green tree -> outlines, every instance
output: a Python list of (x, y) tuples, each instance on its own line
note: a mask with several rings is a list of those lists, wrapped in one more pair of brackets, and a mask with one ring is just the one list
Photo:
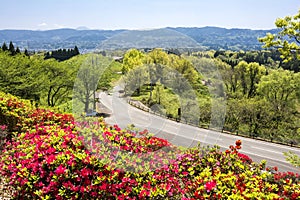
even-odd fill
[(2, 46), (2, 51), (7, 51), (8, 49), (8, 48), (5, 42), (4, 42)]
[(259, 93), (263, 96), (276, 107), (280, 110), (281, 109), (285, 109), (285, 106), (290, 106), (295, 105), (297, 97), (296, 95), (299, 88), (300, 81), (299, 79), (299, 75), (287, 70), (286, 70), (278, 69), (280, 70), (275, 70), (271, 71), (269, 75), (266, 75), (261, 78), (261, 82), (258, 85), (258, 89)]
[(74, 55), (79, 55), (80, 54), (79, 50), (77, 46), (75, 46), (74, 49)]
[(124, 85), (124, 90), (126, 95), (133, 95), (136, 91), (136, 95), (140, 95), (140, 88), (145, 85), (149, 84), (150, 80), (150, 77), (149, 68), (143, 65), (135, 68), (131, 70), (123, 77)]
[(241, 88), (242, 92), (242, 94), (248, 98), (254, 97), (256, 92), (256, 85), (260, 80), (260, 79), (266, 72), (266, 71), (265, 67), (261, 66), (257, 63), (249, 63), (249, 64), (244, 61), (242, 61), (233, 69), (236, 71)]
[(11, 55), (15, 55), (16, 53), (15, 48), (11, 40), (10, 42), (8, 51), (9, 50), (11, 54)]
[[(152, 63), (150, 64), (157, 64), (168, 65), (170, 61), (168, 54), (160, 49), (155, 49), (153, 50), (147, 54), (146, 63), (148, 64)], [(176, 55), (175, 57), (177, 57)]]
[[(112, 60), (107, 57), (103, 57), (102, 55), (88, 54), (89, 55), (82, 56), (81, 59), (77, 59), (75, 65), (77, 65), (79, 70), (76, 77), (74, 85), (73, 96), (73, 105), (79, 106), (75, 108), (73, 107), (73, 111), (79, 113), (84, 112), (88, 113), (91, 109), (96, 110), (95, 104), (95, 100), (96, 96), (95, 95), (100, 77), (109, 66), (111, 64)], [(81, 110), (80, 103), (83, 104), (83, 110)]]
[(283, 18), (278, 18), (275, 23), (276, 27), (280, 29), (280, 31), (276, 34), (266, 33), (268, 34), (264, 37), (259, 39), (260, 42), (264, 43), (263, 47), (268, 48), (273, 47), (278, 48), (281, 54), (281, 56), (284, 60), (286, 62), (290, 61), (294, 58), (300, 59), (300, 25), (299, 27), (300, 21), (300, 11), (299, 9), (298, 13), (293, 16), (287, 16)]
[(36, 58), (30, 59), (20, 54), (14, 56), (10, 56), (7, 52), (2, 52), (4, 53), (0, 53), (0, 86), (1, 90), (26, 99), (30, 99), (34, 100), (39, 101), (43, 85), (43, 79), (39, 76), (41, 76), (43, 72), (39, 70), (40, 62), (36, 62)]
[(47, 97), (47, 105), (53, 107), (65, 102), (69, 99), (72, 91), (74, 82), (73, 78), (75, 75), (76, 69), (69, 65), (64, 62), (59, 62), (53, 59), (49, 59), (42, 62), (40, 63), (43, 63), (41, 67), (43, 71), (44, 77), (45, 92)]
[(233, 97), (237, 91), (238, 87), (238, 75), (232, 66), (220, 60), (216, 60), (216, 63), (221, 74), (222, 75), (222, 79), (226, 89), (227, 96), (229, 97)]
[(269, 75), (266, 75), (262, 77), (257, 89), (260, 96), (266, 100), (266, 104), (270, 105), (269, 114), (269, 122), (265, 124), (270, 128), (268, 129), (279, 135), (275, 136), (284, 142), (300, 143), (300, 138), (297, 132), (299, 120), (299, 113), (297, 110), (297, 105), (299, 101), (298, 95), (300, 82), (300, 78), (299, 73), (294, 73), (290, 71), (280, 69), (271, 71)]
[(20, 47), (17, 47), (15, 53), (17, 54), (21, 53), (20, 49), (18, 48)]
[(141, 66), (143, 65), (143, 61), (144, 55), (143, 53), (136, 49), (132, 49), (128, 51), (127, 51), (125, 55), (124, 54), (123, 62), (123, 66), (122, 70), (123, 74), (127, 73), (127, 72), (136, 67)]
[(25, 49), (24, 52), (25, 55), (29, 57), (29, 53), (27, 49)]

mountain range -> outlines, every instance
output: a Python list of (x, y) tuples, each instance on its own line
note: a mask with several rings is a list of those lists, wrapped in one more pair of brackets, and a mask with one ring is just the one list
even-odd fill
[(179, 27), (175, 28), (171, 27), (148, 30), (127, 30), (123, 29), (117, 30), (90, 30), (85, 28), (75, 29), (59, 29), (42, 31), (32, 30), (0, 30), (0, 40), (1, 44), (4, 42), (8, 43), (11, 41), (21, 49), (27, 49), (32, 51), (51, 50), (62, 48), (72, 48), (76, 45), (83, 52), (98, 50), (117, 49), (140, 48), (152, 48), (156, 47), (165, 48), (182, 48), (203, 49), (207, 50), (211, 49), (218, 50), (257, 50), (261, 49), (262, 44), (258, 42), (257, 38), (265, 36), (267, 32), (275, 33), (279, 30), (274, 29), (264, 30), (238, 29), (239, 28), (230, 29), (215, 27), (203, 27), (199, 28), (195, 27), (191, 28), (183, 27)]

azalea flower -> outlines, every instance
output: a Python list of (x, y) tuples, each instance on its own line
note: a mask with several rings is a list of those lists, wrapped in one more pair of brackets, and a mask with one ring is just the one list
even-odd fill
[(207, 192), (209, 192), (215, 188), (216, 186), (216, 181), (214, 180), (212, 181), (210, 181), (205, 184), (205, 188)]
[(46, 160), (47, 164), (50, 164), (54, 162), (56, 158), (56, 156), (54, 155), (50, 155)]
[(55, 171), (55, 172), (58, 176), (64, 174), (66, 170), (66, 168), (61, 165), (59, 165), (59, 166)]

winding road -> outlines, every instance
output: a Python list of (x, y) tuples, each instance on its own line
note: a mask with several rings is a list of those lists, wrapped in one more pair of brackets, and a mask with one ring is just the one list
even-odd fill
[(241, 152), (251, 157), (254, 161), (259, 162), (262, 160), (267, 160), (267, 166), (277, 166), (280, 171), (285, 171), (300, 172), (299, 168), (294, 167), (289, 163), (285, 159), (283, 152), (291, 151), (300, 156), (300, 149), (283, 145), (266, 142), (262, 141), (218, 132), (200, 128), (177, 122), (143, 111), (132, 106), (127, 103), (126, 99), (122, 98), (118, 92), (120, 88), (116, 87), (111, 95), (103, 92), (99, 93), (100, 107), (107, 109), (111, 111), (110, 116), (104, 119), (109, 124), (116, 124), (123, 128), (127, 127), (128, 124), (133, 124), (138, 128), (142, 130), (146, 129), (157, 136), (166, 139), (173, 144), (178, 146), (191, 147), (195, 146), (200, 142), (201, 146), (212, 145), (216, 145), (220, 146), (222, 150), (228, 149), (229, 145), (234, 145), (236, 140), (240, 139), (243, 142)]

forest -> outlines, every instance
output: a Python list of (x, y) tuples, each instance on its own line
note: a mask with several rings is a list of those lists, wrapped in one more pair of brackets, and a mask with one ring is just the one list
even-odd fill
[[(125, 74), (125, 91), (134, 99), (142, 101), (146, 106), (161, 105), (160, 107), (155, 106), (158, 112), (172, 118), (179, 118), (196, 126), (209, 127), (212, 120), (213, 112), (212, 107), (220, 101), (226, 101), (226, 115), (223, 129), (238, 134), (263, 138), (272, 141), (278, 141), (298, 145), (300, 141), (299, 134), (299, 107), (300, 75), (297, 71), (296, 63), (283, 64), (277, 52), (267, 51), (238, 52), (226, 51), (195, 52), (190, 56), (169, 54), (158, 49), (146, 54), (136, 50), (130, 50), (125, 55), (123, 61), (123, 70)], [(171, 70), (181, 73), (183, 77), (169, 76)], [(195, 96), (198, 101), (191, 101)], [(182, 113), (177, 113), (180, 106)], [(140, 67), (143, 63), (146, 67)]]

